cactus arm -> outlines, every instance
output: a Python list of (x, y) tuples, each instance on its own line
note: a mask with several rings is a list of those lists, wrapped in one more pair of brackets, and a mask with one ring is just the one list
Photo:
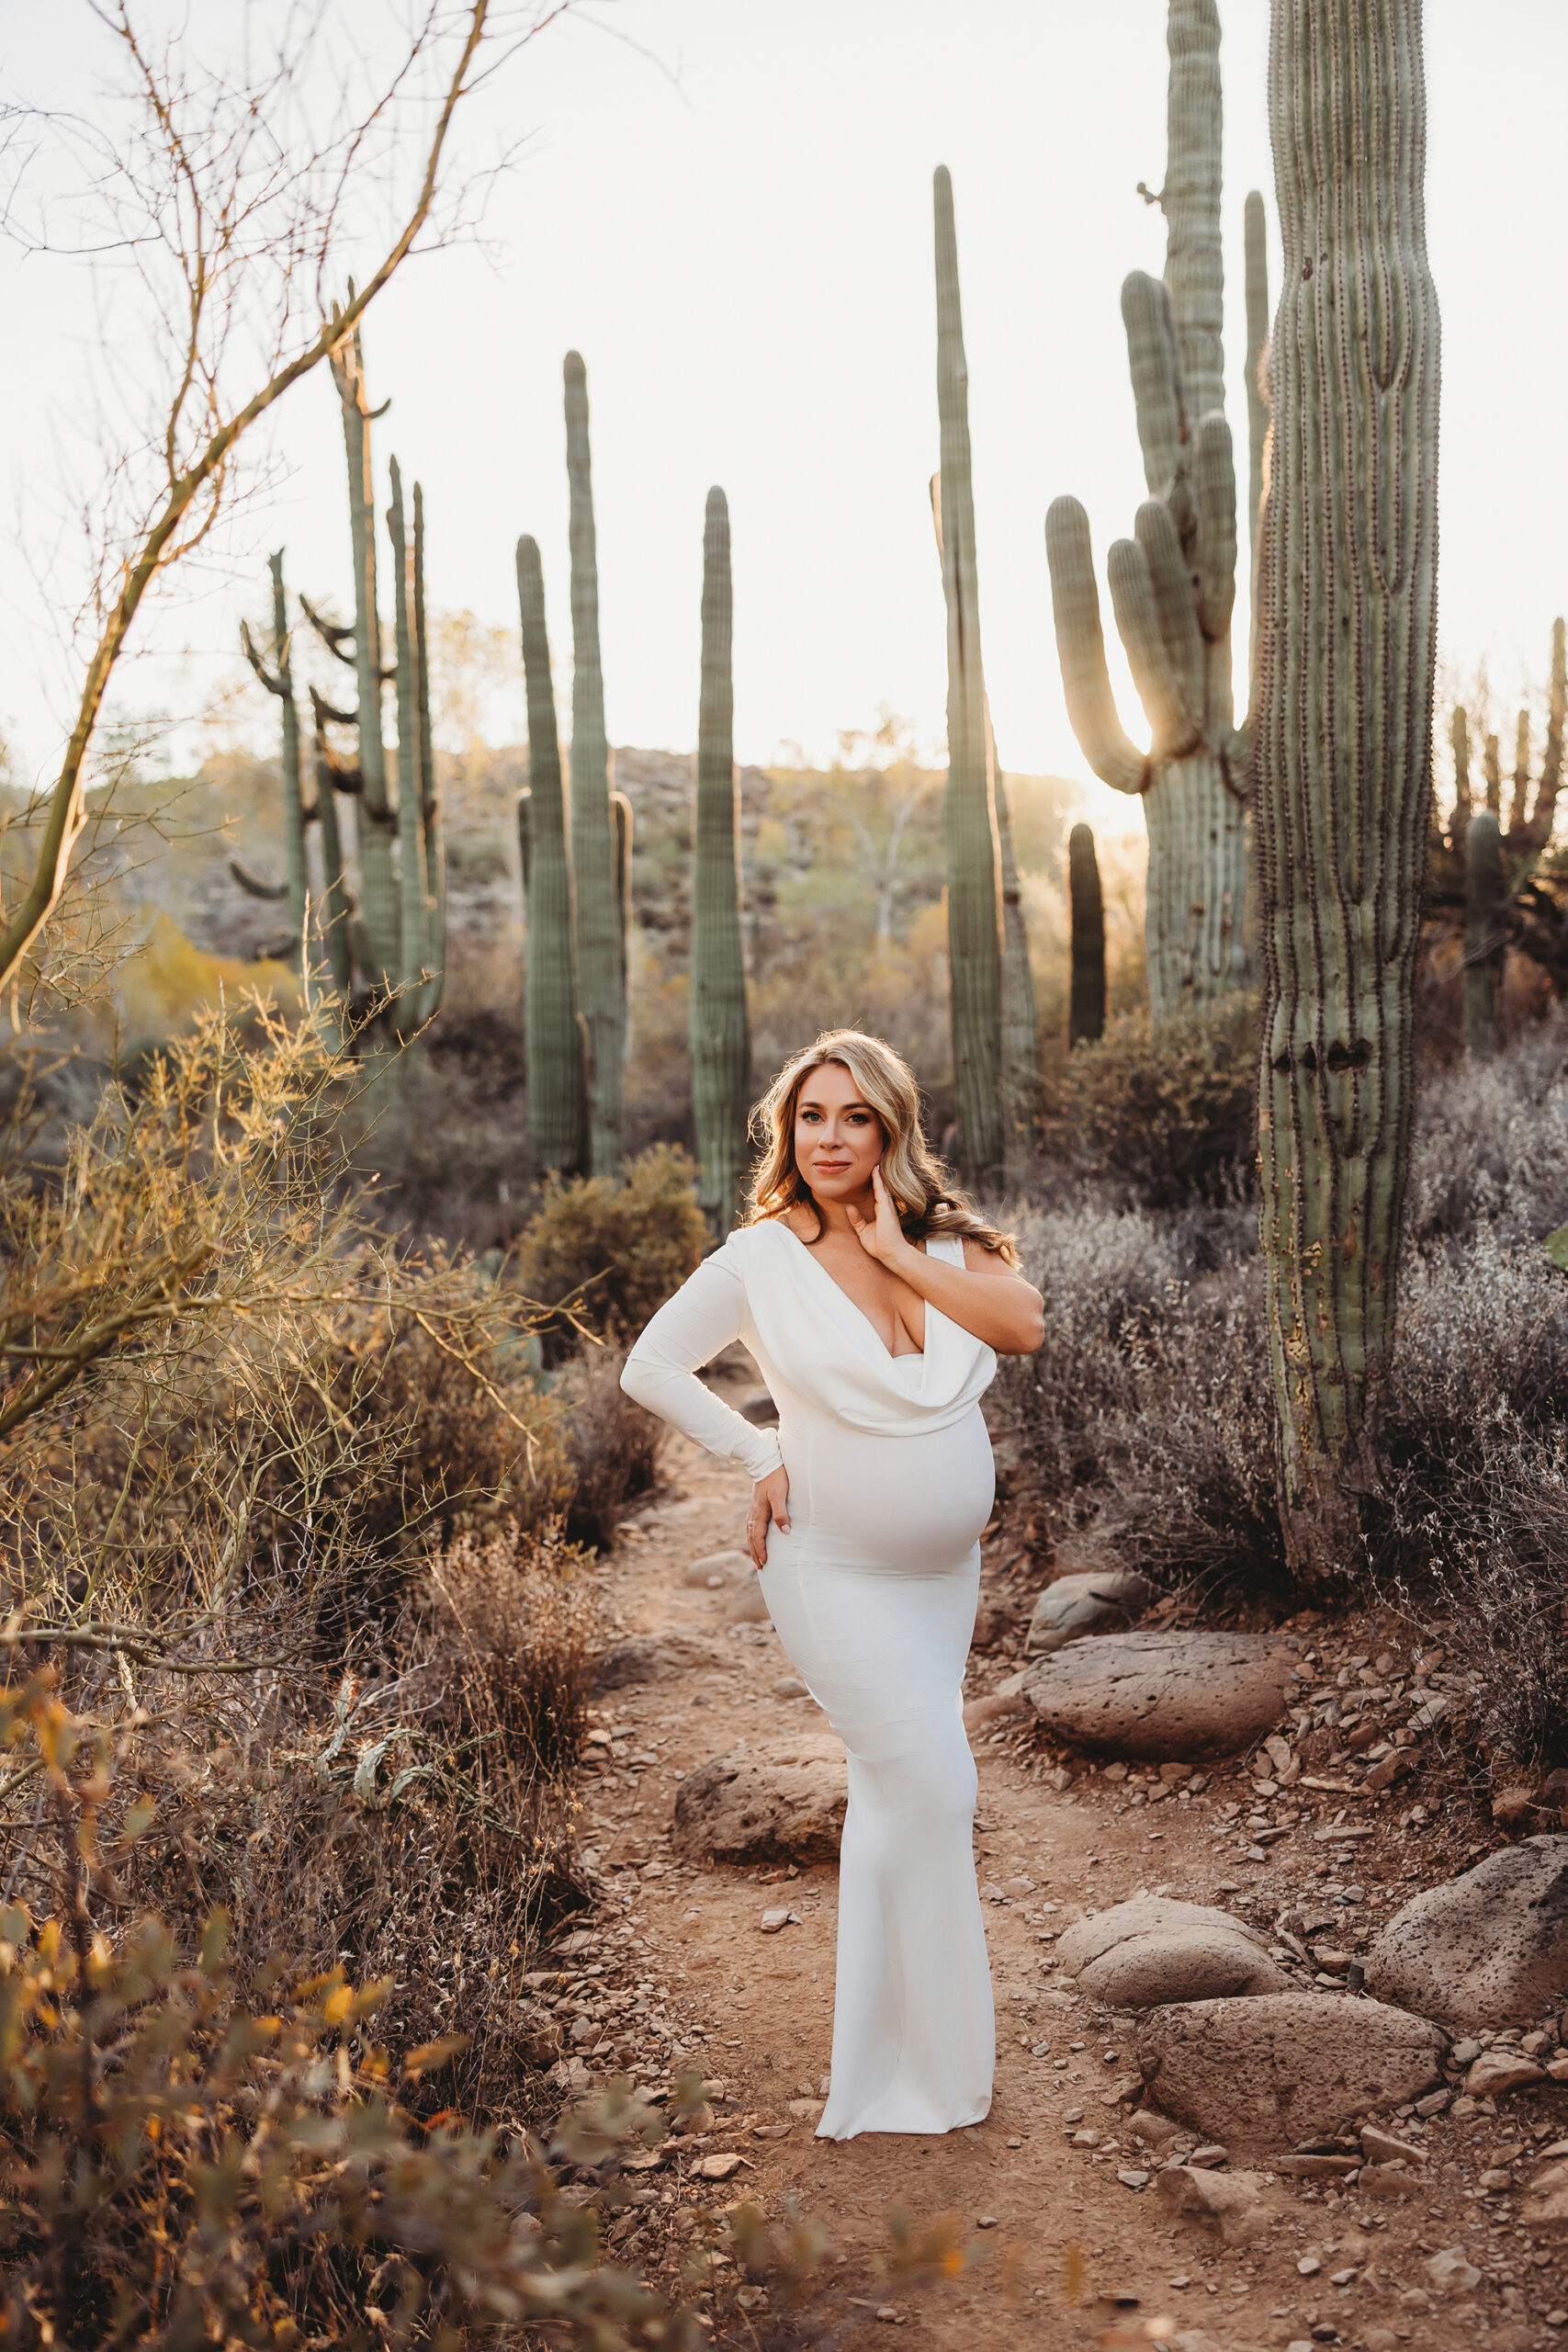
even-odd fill
[(1568, 710), (1568, 630), (1562, 616), (1553, 623), (1548, 723), (1541, 771), (1530, 828), (1532, 844), (1538, 852), (1546, 848), (1552, 831), (1556, 802), (1562, 779), (1564, 724)]
[(349, 481), (351, 539), (355, 575), (355, 663), (357, 691), (358, 759), (363, 819), (358, 840), (362, 911), (372, 960), (372, 976), (388, 988), (395, 985), (399, 971), (399, 907), (391, 857), (392, 821), (389, 797), (381, 702), (383, 673), (377, 590), (375, 494), (370, 427), (373, 416), (367, 392), (359, 326), (330, 356), (342, 410)]
[(591, 1038), (588, 1136), (590, 1173), (614, 1177), (622, 1157), (622, 1044), (625, 1023), (622, 951), (615, 879), (615, 844), (600, 641), (596, 538), (592, 484), (589, 403), (584, 362), (576, 351), (567, 353), (563, 369), (570, 502), (570, 588), (574, 656), (572, 693), (571, 813), (579, 982), (581, 1010)]
[(351, 625), (332, 623), (317, 611), (304, 595), (300, 594), (299, 601), (301, 610), (327, 650), (343, 664), (351, 669), (355, 667), (356, 659), (354, 650), (354, 630)]
[(1197, 514), (1197, 619), (1204, 638), (1212, 643), (1228, 638), (1234, 607), (1237, 551), (1235, 477), (1229, 426), (1223, 415), (1212, 413), (1201, 419), (1197, 429), (1193, 471)]
[(1465, 840), (1472, 807), (1470, 771), (1470, 745), (1467, 711), (1462, 705), (1455, 705), (1450, 726), (1450, 739), (1455, 772), (1455, 812), (1450, 838), (1455, 845), (1462, 845)]
[(1506, 890), (1504, 870), (1502, 836), (1496, 814), (1485, 808), (1471, 817), (1465, 838), (1465, 938), (1462, 997), (1465, 1051), (1472, 1058), (1489, 1059), (1497, 1049), (1497, 999), (1505, 944), (1503, 922)]
[(1222, 335), (1223, 288), (1221, 200), (1223, 106), (1219, 59), (1221, 29), (1216, 0), (1171, 0), (1168, 14), (1168, 164), (1162, 200), (1168, 225), (1166, 283), (1169, 286), (1188, 417), (1196, 419), (1224, 408), (1224, 397)]
[(1261, 576), (1265, 622), (1255, 789), (1266, 970), (1259, 1080), (1261, 1225), (1281, 1519), (1291, 1568), (1308, 1588), (1340, 1589), (1365, 1563), (1369, 1501), (1382, 1478), (1377, 1424), (1392, 1352), (1413, 1095), (1415, 993), (1429, 799), (1436, 616), (1438, 321), (1423, 223), (1426, 122), (1418, 0), (1271, 0), (1269, 107), (1284, 266), (1269, 358), (1274, 420)]
[(734, 781), (732, 648), (733, 605), (729, 519), (725, 492), (716, 485), (708, 493), (705, 516), (701, 682), (695, 788), (695, 842), (689, 1035), (701, 1204), (716, 1236), (729, 1231), (739, 1204), (745, 1177), (750, 1048), (737, 839), (738, 812)]
[(1134, 523), (1134, 536), (1146, 561), (1160, 635), (1172, 670), (1198, 728), (1201, 727), (1205, 690), (1205, 651), (1194, 602), (1191, 578), (1168, 508), (1156, 500), (1141, 503)]
[(1531, 779), (1530, 767), (1531, 746), (1529, 716), (1527, 709), (1521, 709), (1517, 717), (1515, 762), (1512, 779), (1513, 789), (1508, 823), (1509, 836), (1523, 836), (1527, 823)]
[(229, 870), (232, 878), (244, 893), (256, 899), (268, 902), (281, 902), (290, 895), (288, 882), (266, 883), (252, 874), (238, 858), (230, 857)]
[(1179, 537), (1185, 539), (1191, 524), (1191, 500), (1187, 470), (1187, 435), (1178, 345), (1169, 292), (1164, 282), (1140, 271), (1131, 273), (1122, 284), (1122, 303), (1137, 424), (1149, 493), (1170, 506)]
[(1096, 1040), (1103, 1035), (1106, 1007), (1106, 984), (1103, 899), (1093, 833), (1087, 823), (1075, 824), (1068, 840), (1068, 885), (1070, 913), (1070, 985), (1068, 1023), (1068, 1047)]
[(1261, 191), (1252, 190), (1245, 199), (1244, 222), (1246, 333), (1246, 379), (1248, 429), (1248, 544), (1251, 556), (1250, 593), (1254, 611), (1257, 607), (1258, 529), (1265, 488), (1266, 449), (1269, 419), (1264, 375), (1268, 344), (1268, 272), (1266, 211)]
[(1057, 650), (1068, 717), (1078, 743), (1095, 774), (1113, 789), (1142, 795), (1150, 782), (1150, 763), (1121, 728), (1109, 677), (1087, 512), (1077, 499), (1065, 495), (1054, 501), (1046, 516), (1045, 534)]
[(633, 904), (632, 888), (635, 822), (634, 806), (626, 793), (616, 790), (612, 796), (615, 842), (615, 892), (619, 913), (619, 934), (621, 963), (622, 1051), (626, 1053), (630, 1035), (630, 949)]
[(392, 497), (387, 516), (393, 564), (395, 656), (398, 738), (398, 784), (397, 825), (400, 857), (400, 949), (398, 1023), (400, 1035), (412, 1035), (419, 1025), (419, 1005), (428, 970), (423, 941), (426, 889), (423, 858), (423, 780), (421, 775), (417, 693), (412, 616), (412, 549), (409, 543), (400, 467), (395, 457), (390, 465)]
[(1499, 738), (1495, 732), (1484, 735), (1482, 763), (1486, 808), (1500, 818), (1502, 781)]
[(583, 1118), (583, 1069), (577, 1007), (571, 870), (540, 555), (536, 542), (526, 535), (517, 541), (516, 568), (528, 717), (530, 853), (528, 866), (525, 1014), (530, 1135), (536, 1166), (541, 1170), (575, 1170), (581, 1162)]
[(432, 1020), (440, 1008), (444, 991), (446, 954), (446, 880), (439, 784), (434, 751), (425, 601), (423, 504), (422, 486), (416, 481), (413, 492), (412, 620), (420, 770), (422, 784), (421, 818), (426, 891), (425, 922), (426, 951), (431, 971), (422, 994), (418, 1016), (422, 1023)]
[(1160, 616), (1145, 549), (1137, 540), (1119, 539), (1108, 550), (1107, 570), (1116, 623), (1138, 693), (1154, 735), (1155, 759), (1189, 750), (1200, 733), (1180, 677), (1172, 664), (1160, 628)]
[(321, 908), (321, 929), (333, 989), (346, 1006), (353, 991), (353, 955), (348, 902), (336, 799), (341, 775), (326, 741), (327, 707), (312, 688), (317, 812), (320, 820), (323, 886)]

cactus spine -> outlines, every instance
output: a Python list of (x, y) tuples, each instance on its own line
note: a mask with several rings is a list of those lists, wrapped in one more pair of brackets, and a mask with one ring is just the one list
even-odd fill
[(592, 488), (588, 393), (584, 363), (577, 352), (569, 352), (563, 365), (570, 514), (570, 587), (574, 652), (571, 757), (571, 832), (581, 1004), (588, 1033), (588, 1159), (592, 1174), (614, 1175), (622, 1158), (622, 1065), (626, 1016), (620, 896), (617, 891), (615, 820), (612, 804), (600, 650), (595, 528)]
[(375, 983), (385, 988), (396, 985), (400, 972), (399, 903), (392, 865), (391, 842), (395, 820), (389, 805), (381, 700), (384, 683), (377, 594), (375, 498), (370, 425), (386, 410), (372, 411), (368, 402), (358, 326), (332, 355), (331, 362), (342, 408), (347, 460), (355, 584), (354, 662), (356, 681), (359, 782), (357, 824), (362, 914)]
[(941, 430), (941, 531), (947, 616), (949, 767), (942, 810), (947, 874), (951, 1024), (962, 1164), (971, 1183), (991, 1183), (1001, 1173), (1005, 1156), (1001, 1092), (1002, 955), (993, 754), (987, 710), (979, 624), (967, 394), (951, 177), (943, 165), (933, 175), (939, 401)]
[[(1244, 808), (1251, 741), (1234, 723), (1231, 645), (1236, 550), (1235, 478), (1221, 370), (1221, 103), (1217, 0), (1168, 0), (1168, 41), (1171, 63), (1168, 112), (1167, 266), (1163, 282), (1136, 271), (1123, 283), (1122, 310), (1149, 500), (1138, 510), (1134, 538), (1116, 541), (1107, 561), (1114, 614), (1154, 740), (1146, 755), (1125, 736), (1115, 710), (1106, 663), (1088, 517), (1077, 499), (1057, 498), (1045, 523), (1057, 646), (1070, 721), (1091, 767), (1114, 788), (1143, 795), (1149, 842), (1145, 930), (1151, 1008), (1156, 1020), (1243, 985), (1248, 977), (1244, 929), (1247, 854)], [(1249, 306), (1256, 309), (1264, 260), (1260, 236), (1248, 245)]]
[(1438, 321), (1424, 225), (1425, 103), (1419, 0), (1271, 0), (1269, 107), (1284, 263), (1270, 355), (1273, 427), (1263, 556), (1264, 647), (1255, 770), (1266, 966), (1259, 1110), (1262, 1224), (1281, 1511), (1289, 1557), (1304, 1584), (1329, 1589), (1355, 1573), (1363, 1556), (1363, 1515), (1379, 1479), (1377, 1417), (1392, 1347), (1413, 1087), (1412, 1023), (1429, 804), (1436, 599)]
[(750, 1046), (741, 919), (733, 749), (732, 595), (729, 519), (724, 491), (716, 486), (708, 492), (705, 522), (701, 684), (695, 796), (695, 840), (689, 1034), (701, 1204), (716, 1234), (728, 1233), (739, 1203), (745, 1177)]
[(525, 857), (527, 924), (525, 1021), (530, 1131), (534, 1160), (540, 1170), (572, 1171), (580, 1166), (583, 1121), (582, 1053), (577, 1005), (571, 871), (546, 614), (542, 562), (537, 543), (526, 535), (517, 541), (516, 564), (528, 718), (529, 781)]
[(1068, 841), (1068, 876), (1070, 916), (1070, 985), (1068, 1023), (1068, 1047), (1099, 1039), (1103, 1034), (1106, 1012), (1106, 979), (1103, 899), (1093, 832), (1086, 822), (1074, 825)]

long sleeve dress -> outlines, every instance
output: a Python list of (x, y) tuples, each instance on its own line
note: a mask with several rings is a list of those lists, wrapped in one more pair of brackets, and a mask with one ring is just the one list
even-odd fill
[[(978, 1401), (996, 1374), (994, 1352), (927, 1302), (924, 1352), (892, 1356), (874, 1327), (786, 1223), (774, 1218), (737, 1231), (650, 1320), (622, 1374), (626, 1392), (716, 1454), (740, 1463), (756, 1481), (783, 1464), (788, 1473), (790, 1532), (771, 1527), (762, 1593), (784, 1649), (848, 1751), (848, 1809), (841, 1840), (835, 2017), (829, 2090), (818, 2135), (842, 2141), (867, 2131), (937, 2133), (977, 2121), (989, 2110), (995, 2049), (994, 2009), (972, 1849), (977, 1775), (962, 1723), (961, 1684), (976, 1609), (980, 1534), (994, 1499), (993, 1455)], [(777, 1433), (749, 1425), (694, 1376), (737, 1338), (757, 1359), (780, 1415)], [(962, 1265), (961, 1240), (931, 1238), (927, 1254)]]

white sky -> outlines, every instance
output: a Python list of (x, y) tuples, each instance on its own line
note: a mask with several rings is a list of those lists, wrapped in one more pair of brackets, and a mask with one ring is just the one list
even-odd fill
[[(1099, 562), (1144, 495), (1117, 293), (1127, 268), (1162, 266), (1164, 221), (1134, 191), (1164, 177), (1166, 64), (1163, 0), (596, 0), (614, 36), (570, 19), (530, 50), (504, 84), (505, 120), (535, 134), (487, 216), (494, 252), (451, 251), (408, 269), (367, 323), (372, 396), (394, 398), (378, 446), (425, 483), (432, 601), (513, 623), (513, 544), (527, 529), (543, 546), (558, 673), (570, 666), (561, 358), (575, 345), (590, 368), (607, 711), (613, 741), (685, 749), (694, 741), (703, 499), (713, 481), (728, 490), (735, 544), (737, 752), (764, 761), (790, 741), (819, 758), (886, 701), (940, 743), (945, 695), (942, 612), (926, 488), (937, 454), (930, 174), (946, 161), (954, 177), (968, 356), (986, 665), (1001, 758), (1011, 769), (1087, 774), (1064, 711), (1050, 622), (1042, 519), (1053, 495), (1071, 489), (1089, 505)], [(1557, 283), (1562, 92), (1568, 84), (1568, 7), (1560, 0), (1492, 0), (1482, 27), (1472, 0), (1427, 0), (1429, 241), (1444, 317), (1440, 642), (1464, 671), (1483, 656), (1504, 697), (1545, 666), (1551, 617), (1568, 602), (1568, 483), (1561, 413), (1568, 334)], [(157, 653), (130, 676), (130, 698), (188, 711), (231, 666), (236, 613), (261, 604), (266, 550), (286, 543), (290, 580), (344, 604), (349, 578), (342, 436), (326, 371), (288, 397), (277, 439), (290, 473), (247, 529), (243, 560), (143, 639)], [(22, 534), (47, 571), (62, 418), (84, 413), (87, 265), (0, 255), (8, 364), (0, 374), (0, 421)], [(1261, 185), (1274, 216), (1264, 104), (1267, 0), (1224, 0), (1228, 407), (1245, 454), (1239, 224), (1246, 189)], [(1, 704), (28, 762), (48, 763), (65, 698), (33, 581), (10, 547), (0, 551)], [(82, 0), (0, 0), (0, 70), (10, 91), (77, 100), (102, 41)], [(245, 0), (190, 0), (183, 14), (209, 52), (241, 27)], [(1126, 724), (1145, 731), (1123, 674)], [(475, 114), (476, 153), (494, 125)]]

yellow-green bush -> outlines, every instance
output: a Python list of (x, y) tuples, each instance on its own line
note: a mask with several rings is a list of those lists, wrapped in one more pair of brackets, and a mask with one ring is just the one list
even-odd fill
[(1156, 1207), (1218, 1197), (1250, 1171), (1256, 1156), (1257, 1002), (1250, 995), (1237, 994), (1152, 1025), (1146, 1012), (1125, 1014), (1110, 1023), (1102, 1039), (1075, 1048), (1064, 1081), (1063, 1102), (1075, 1139), (1095, 1169), (1126, 1182), (1143, 1203)]
[[(600, 1176), (548, 1185), (543, 1205), (521, 1237), (517, 1254), (518, 1280), (529, 1298), (549, 1307), (568, 1304), (573, 1316), (593, 1331), (633, 1337), (701, 1261), (706, 1234), (694, 1188), (694, 1169), (684, 1152), (659, 1145), (631, 1162), (621, 1183)], [(558, 1319), (561, 1336), (570, 1329), (564, 1316)]]

